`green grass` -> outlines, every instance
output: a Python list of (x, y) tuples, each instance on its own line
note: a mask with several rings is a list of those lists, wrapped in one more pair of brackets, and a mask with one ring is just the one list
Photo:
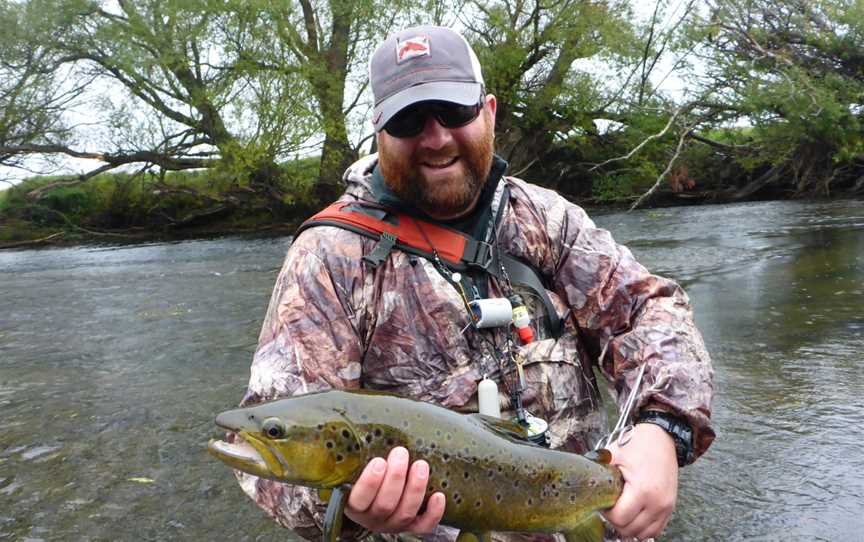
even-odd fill
[[(66, 178), (57, 176), (30, 178), (0, 193), (0, 241), (13, 241), (37, 238), (60, 230), (80, 234), (80, 228), (108, 231), (131, 231), (158, 234), (175, 231), (179, 222), (186, 228), (185, 218), (205, 215), (205, 219), (196, 219), (192, 229), (204, 228), (216, 233), (222, 227), (226, 232), (236, 228), (249, 229), (292, 221), (297, 205), (315, 205), (313, 188), (318, 174), (318, 156), (279, 165), (278, 178), (272, 180), (275, 191), (252, 185), (249, 179), (216, 169), (193, 171), (169, 172), (163, 175), (155, 174), (105, 173), (79, 184), (53, 188), (34, 201), (28, 194), (39, 187)], [(241, 202), (239, 207), (232, 206), (227, 214), (208, 215), (221, 202)], [(281, 203), (273, 200), (273, 193), (283, 194)]]

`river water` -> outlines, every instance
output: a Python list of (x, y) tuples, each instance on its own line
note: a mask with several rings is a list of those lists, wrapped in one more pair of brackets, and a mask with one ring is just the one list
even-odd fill
[[(268, 519), (242, 493), (227, 468), (208, 457), (203, 445), (214, 432), (213, 413), (235, 405), (243, 393), (258, 329), (289, 239), (227, 239), (114, 247), (64, 248), (0, 252), (0, 540), (281, 540), (292, 537)], [(714, 414), (718, 439), (703, 459), (682, 471), (679, 506), (663, 540), (862, 540), (864, 529), (864, 275), (864, 201), (822, 203), (780, 202), (666, 209), (602, 215), (595, 218), (654, 272), (679, 280), (689, 294), (716, 368)]]

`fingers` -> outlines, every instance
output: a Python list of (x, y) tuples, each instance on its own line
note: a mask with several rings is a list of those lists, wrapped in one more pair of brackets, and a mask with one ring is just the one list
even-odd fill
[(430, 498), (425, 511), (417, 515), (424, 501), (429, 475), (429, 466), (427, 462), (420, 460), (409, 465), (408, 451), (402, 447), (396, 447), (389, 453), (386, 461), (381, 458), (374, 458), (366, 467), (350, 492), (345, 514), (355, 522), (375, 532), (405, 532), (424, 533), (433, 531), (443, 515), (445, 499), (443, 494), (437, 493)]
[(387, 467), (384, 479), (373, 502), (367, 511), (370, 519), (381, 522), (385, 521), (394, 512), (402, 497), (409, 465), (409, 458), (407, 450), (401, 447), (397, 447), (390, 451), (387, 460)]
[(432, 533), (442, 519), (445, 510), (446, 498), (442, 492), (437, 492), (429, 497), (424, 513), (418, 516), (406, 529), (406, 531), (418, 534)]
[(660, 535), (665, 528), (671, 516), (672, 511), (670, 507), (660, 506), (654, 507), (645, 505), (645, 502), (635, 490), (625, 484), (624, 491), (615, 506), (603, 514), (621, 535), (629, 537), (635, 537), (640, 541)]
[(633, 522), (642, 510), (642, 504), (637, 497), (636, 492), (632, 490), (629, 484), (625, 483), (622, 493), (614, 507), (602, 513), (610, 523), (618, 529), (621, 534), (628, 534), (621, 531)]
[(374, 500), (383, 481), (388, 465), (387, 461), (380, 457), (376, 457), (366, 465), (361, 475), (355, 483), (349, 495), (346, 507), (348, 511), (353, 511), (362, 512), (367, 510), (371, 505)]

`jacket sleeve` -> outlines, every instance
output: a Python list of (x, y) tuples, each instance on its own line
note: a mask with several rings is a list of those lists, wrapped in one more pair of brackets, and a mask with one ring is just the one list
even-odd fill
[(656, 405), (686, 419), (694, 430), (694, 449), (696, 458), (707, 450), (715, 435), (710, 425), (713, 369), (701, 335), (695, 326), (688, 297), (676, 282), (649, 273), (624, 246), (616, 244), (607, 230), (598, 229), (581, 208), (566, 202), (558, 202), (549, 212), (550, 235), (560, 237), (552, 243), (561, 250), (554, 257), (554, 288), (564, 297), (589, 351), (599, 358), (600, 368), (615, 387), (619, 409), (623, 406), (633, 386), (640, 364), (646, 367), (633, 413), (648, 405)]
[[(276, 282), (253, 359), (248, 389), (242, 402), (243, 406), (281, 397), (333, 388), (358, 388), (360, 384), (362, 345), (359, 313), (364, 287), (360, 286), (353, 292), (352, 282), (362, 280), (357, 260), (352, 262), (352, 246), (338, 244), (342, 232), (318, 226), (301, 234), (290, 248)], [(319, 500), (314, 490), (258, 478), (241, 472), (235, 472), (241, 487), (252, 499), (281, 525), (294, 531), (304, 538), (320, 540), (323, 517), (327, 505)]]

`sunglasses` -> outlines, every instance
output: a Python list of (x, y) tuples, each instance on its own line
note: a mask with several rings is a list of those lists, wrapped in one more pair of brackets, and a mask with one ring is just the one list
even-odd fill
[(383, 128), (393, 137), (404, 138), (416, 136), (424, 129), (427, 119), (431, 114), (444, 128), (457, 128), (467, 125), (477, 118), (484, 105), (482, 98), (477, 104), (469, 105), (460, 105), (447, 102), (422, 102), (401, 110), (388, 121)]

